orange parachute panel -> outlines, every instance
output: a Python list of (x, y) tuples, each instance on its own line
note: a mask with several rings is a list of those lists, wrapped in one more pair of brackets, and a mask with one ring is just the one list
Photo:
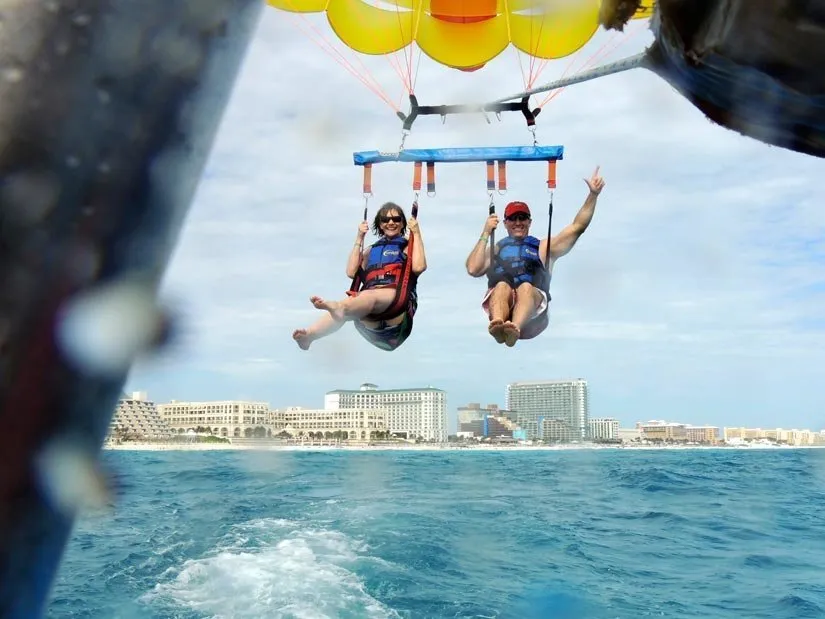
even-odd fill
[[(355, 51), (373, 55), (390, 54), (415, 42), (423, 52), (440, 64), (463, 70), (475, 70), (496, 57), (511, 44), (526, 54), (543, 59), (557, 59), (575, 53), (590, 40), (598, 29), (599, 0), (267, 0), (268, 4), (280, 10), (305, 13), (325, 11), (329, 24), (340, 40)], [(645, 0), (643, 9), (635, 15), (634, 20), (651, 17), (655, 0)]]

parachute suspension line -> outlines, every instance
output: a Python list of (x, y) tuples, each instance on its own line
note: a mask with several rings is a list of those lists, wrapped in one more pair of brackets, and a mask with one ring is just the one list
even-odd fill
[[(547, 18), (546, 11), (542, 16), (537, 37), (534, 40), (533, 33), (533, 21), (530, 22), (530, 40), (531, 44), (530, 65), (530, 80), (528, 88), (532, 88), (535, 82), (538, 78), (541, 70), (534, 72), (538, 59), (535, 54), (538, 49), (538, 43), (541, 39), (544, 24)], [(535, 46), (532, 44), (535, 40)]]
[[(579, 67), (574, 71), (577, 73), (592, 66), (602, 50), (613, 40), (617, 33), (613, 32), (610, 39), (595, 52)], [(564, 88), (559, 89), (548, 92), (547, 96), (538, 104), (538, 107), (542, 108), (548, 103), (562, 92)], [(574, 55), (571, 59), (561, 76), (560, 79), (566, 78), (576, 64), (578, 59), (578, 55)], [(533, 84), (529, 87), (532, 88)]]
[[(580, 59), (580, 54), (573, 54), (569, 60), (565, 69), (560, 77), (561, 78), (565, 78), (570, 72)], [(600, 50), (604, 48), (608, 43), (605, 43), (593, 54), (576, 70), (577, 72), (587, 68), (598, 54)], [(539, 104), (540, 109), (545, 106), (549, 101), (557, 95), (561, 90), (550, 92), (546, 98)], [(544, 59), (542, 68), (539, 73), (549, 65), (550, 59)], [(616, 32), (612, 32), (608, 42), (613, 40), (617, 34)], [(528, 88), (532, 88), (535, 83), (534, 81)]]
[(414, 93), (418, 75), (419, 72), (422, 53), (421, 49), (419, 47), (416, 63), (415, 69), (412, 80), (412, 85), (411, 92)]
[[(532, 89), (538, 79), (553, 59), (554, 58), (542, 58), (539, 62), (539, 68), (533, 73), (531, 69), (531, 78), (529, 84), (525, 87), (526, 90)], [(612, 41), (618, 36), (618, 33), (612, 32), (609, 40), (604, 44), (593, 54), (576, 70), (579, 71), (585, 69), (592, 65), (596, 56)], [(560, 78), (566, 77), (571, 70), (577, 63), (580, 59), (580, 54), (573, 53), (570, 58), (564, 71)], [(560, 93), (564, 89), (560, 89), (550, 93), (539, 103), (538, 108), (542, 108), (551, 100)], [(567, 28), (573, 28), (569, 24)], [(543, 18), (542, 25), (545, 23)]]
[(525, 91), (530, 87), (527, 76), (525, 73), (522, 57), (522, 53), (519, 49), (514, 47), (520, 70)]
[[(544, 26), (548, 18), (546, 11), (542, 16), (538, 37), (534, 38), (532, 34), (533, 28), (533, 24), (531, 20), (531, 53), (529, 54), (531, 63), (530, 72), (530, 76), (525, 86), (525, 90), (533, 88), (540, 76), (551, 62), (557, 58), (539, 58), (536, 53), (538, 50), (538, 41), (541, 39)], [(559, 29), (561, 34), (567, 34), (576, 27), (572, 24), (568, 23)], [(576, 60), (576, 54), (574, 52), (573, 56), (569, 63), (568, 68), (574, 64)], [(536, 41), (536, 46), (532, 45), (532, 41)], [(535, 67), (538, 63), (538, 68)]]
[[(404, 84), (407, 96), (414, 95), (419, 71), (422, 53), (420, 49), (418, 49), (417, 58), (414, 71), (410, 69), (407, 76), (405, 76), (401, 67), (401, 62), (397, 57), (397, 51), (392, 57), (398, 65), (394, 67), (397, 73)], [(400, 109), (404, 95), (403, 91), (399, 97), (397, 106)]]
[(568, 78), (554, 81), (538, 87), (495, 100), (492, 104), (502, 103), (514, 99), (527, 97), (537, 93), (544, 92), (591, 80), (636, 68), (642, 68), (646, 66), (647, 60), (645, 51), (612, 63), (598, 67), (589, 71), (574, 75)]
[[(388, 54), (387, 59), (396, 71), (404, 86), (407, 96), (411, 93), (413, 88), (411, 72), (411, 65), (406, 46), (403, 49), (404, 60), (403, 65), (396, 50), (390, 57)], [(403, 37), (404, 28), (399, 4), (395, 3), (399, 34)], [(399, 109), (401, 104), (402, 93), (398, 103)]]
[[(613, 32), (610, 38), (577, 69), (575, 73), (592, 68), (599, 62), (608, 57), (640, 33), (647, 29), (642, 26), (634, 30), (631, 34), (622, 37), (619, 33)], [(563, 92), (565, 86), (549, 92), (547, 96), (539, 103), (538, 107), (543, 108), (550, 101)], [(562, 75), (560, 79), (564, 79), (570, 71), (576, 60), (575, 56)]]
[[(393, 69), (403, 85), (407, 95), (411, 92), (412, 86), (408, 78), (405, 74), (402, 68), (401, 62), (397, 56), (397, 51), (396, 53), (386, 55), (385, 57), (387, 61)], [(405, 93), (402, 91), (399, 97), (398, 104), (399, 110)]]
[[(407, 88), (407, 94), (411, 94), (412, 90), (411, 67), (406, 45), (403, 49), (404, 57), (404, 65), (406, 69), (405, 80), (405, 84)], [(400, 9), (397, 1), (395, 4), (399, 33), (403, 38), (403, 27)]]
[[(418, 6), (413, 17), (411, 31), (412, 35), (410, 45), (403, 47), (403, 52), (404, 58), (403, 65), (397, 51), (387, 58), (390, 63), (396, 71), (403, 84), (408, 96), (414, 94), (422, 52), (418, 48), (418, 58), (415, 64), (415, 71), (413, 71), (413, 67), (415, 51), (415, 40), (421, 13), (423, 9), (423, 2), (418, 4)], [(400, 3), (396, 0), (395, 5), (399, 34), (403, 40), (404, 35), (404, 29), (400, 7)], [(403, 92), (398, 99), (398, 108), (400, 108), (404, 94)]]
[(359, 58), (354, 53), (353, 55), (362, 67), (367, 76), (362, 75), (346, 58), (342, 52), (326, 39), (319, 29), (310, 23), (303, 13), (298, 13), (294, 15), (290, 12), (291, 18), (297, 22), (301, 21), (305, 23), (311, 31), (315, 33), (315, 37), (299, 24), (298, 27), (303, 31), (306, 36), (355, 77), (366, 87), (385, 102), (390, 108), (399, 113), (399, 108), (385, 92), (378, 81), (372, 76), (370, 72)]

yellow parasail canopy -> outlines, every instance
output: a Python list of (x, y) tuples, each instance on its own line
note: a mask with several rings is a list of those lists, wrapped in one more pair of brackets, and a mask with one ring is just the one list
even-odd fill
[[(526, 54), (543, 59), (557, 59), (575, 53), (592, 38), (599, 26), (598, 18), (601, 0), (267, 0), (269, 5), (285, 11), (302, 13), (325, 12), (330, 26), (342, 42), (357, 52), (373, 55), (388, 54), (403, 49), (414, 41), (424, 53), (440, 64), (463, 70), (477, 69), (497, 56), (511, 44)], [(645, 0), (643, 9), (636, 13), (634, 20), (651, 17), (655, 0)]]

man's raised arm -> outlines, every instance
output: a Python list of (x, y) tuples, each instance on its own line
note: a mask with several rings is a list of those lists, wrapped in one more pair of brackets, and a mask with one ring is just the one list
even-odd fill
[[(551, 258), (558, 258), (567, 254), (572, 248), (591, 223), (598, 197), (605, 184), (604, 180), (599, 174), (599, 167), (598, 165), (590, 179), (584, 179), (589, 189), (589, 193), (584, 203), (575, 217), (572, 223), (565, 227), (559, 234), (552, 238), (550, 250)], [(546, 255), (546, 239), (541, 247), (542, 255)]]

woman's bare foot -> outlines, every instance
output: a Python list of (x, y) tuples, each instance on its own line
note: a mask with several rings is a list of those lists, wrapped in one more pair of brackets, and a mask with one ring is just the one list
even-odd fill
[(505, 344), (509, 347), (513, 347), (519, 339), (520, 335), (520, 330), (518, 326), (511, 322), (507, 320), (502, 327), (504, 335), (504, 340)]
[(500, 344), (504, 342), (505, 338), (503, 329), (504, 325), (504, 321), (500, 319), (495, 319), (490, 321), (488, 328), (488, 332), (492, 335), (496, 342)]
[(292, 338), (297, 342), (299, 347), (303, 350), (308, 350), (313, 340), (312, 336), (309, 333), (306, 329), (298, 329), (293, 332)]
[(326, 301), (322, 298), (318, 296), (314, 296), (310, 299), (315, 308), (328, 311), (333, 319), (338, 322), (342, 321), (344, 318), (344, 312), (340, 302), (332, 301)]

